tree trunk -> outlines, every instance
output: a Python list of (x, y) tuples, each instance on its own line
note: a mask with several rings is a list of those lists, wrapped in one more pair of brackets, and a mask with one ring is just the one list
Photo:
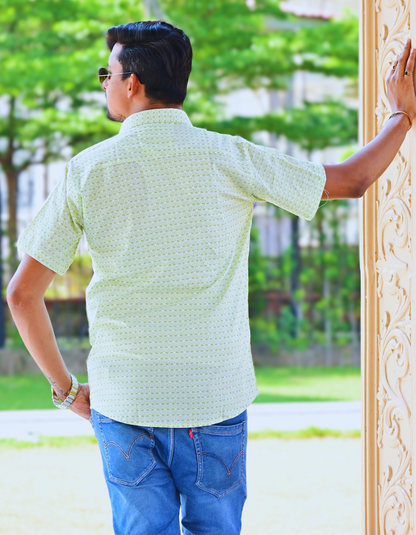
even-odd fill
[(9, 255), (7, 259), (9, 264), (10, 274), (12, 277), (19, 264), (17, 254), (17, 249), (15, 245), (17, 238), (17, 197), (18, 175), (18, 171), (15, 169), (6, 169), (5, 173), (6, 177), (8, 193), (8, 211), (7, 234), (9, 242)]
[[(325, 363), (328, 368), (332, 365), (332, 343), (331, 322), (326, 309), (324, 317), (325, 335), (326, 340), (325, 351)], [(324, 298), (328, 301), (330, 297), (330, 282), (327, 276), (324, 274), (323, 289), (323, 294)]]
[(290, 304), (293, 315), (295, 318), (295, 327), (293, 335), (297, 337), (298, 331), (298, 324), (301, 317), (301, 308), (295, 297), (295, 292), (299, 289), (300, 285), (301, 259), (299, 241), (299, 218), (295, 216), (291, 220), (291, 230), (292, 262), (290, 280)]
[(8, 267), (9, 271), (8, 275), (11, 279), (18, 266), (17, 251), (15, 244), (17, 237), (17, 182), (20, 169), (17, 169), (14, 165), (14, 154), (16, 150), (15, 141), (15, 118), (16, 98), (11, 96), (9, 100), (7, 141), (7, 148), (5, 152), (0, 155), (0, 163), (5, 174), (7, 186), (8, 218), (6, 234), (9, 242), (9, 255), (7, 259)]
[(3, 296), (3, 269), (2, 246), (2, 234), (3, 236), (2, 227), (2, 197), (0, 191), (0, 288), (1, 292), (0, 309), (0, 348), (5, 348), (6, 333), (5, 314)]
[(43, 187), (44, 185), (44, 200), (46, 200), (48, 196), (49, 182), (49, 171), (48, 162), (46, 158), (48, 151), (48, 144), (45, 143), (44, 151), (44, 155), (45, 161), (44, 166)]

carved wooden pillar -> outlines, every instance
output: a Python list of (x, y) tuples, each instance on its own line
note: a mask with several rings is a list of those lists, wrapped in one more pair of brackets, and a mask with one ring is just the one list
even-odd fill
[[(415, 526), (412, 493), (412, 462), (416, 441), (416, 398), (414, 360), (416, 337), (410, 334), (415, 333), (416, 299), (412, 292), (412, 283), (415, 261), (414, 254), (416, 215), (412, 217), (412, 188), (416, 181), (411, 170), (416, 168), (416, 144), (413, 132), (409, 133), (392, 165), (373, 187), (364, 196), (362, 204), (361, 262), (362, 270), (362, 342), (363, 388), (363, 534), (368, 535), (413, 535)], [(406, 39), (410, 34), (416, 47), (416, 0), (362, 0), (362, 45), (361, 49), (362, 141), (366, 144), (377, 134), (388, 119), (390, 110), (386, 95), (385, 83), (394, 60), (401, 51)]]

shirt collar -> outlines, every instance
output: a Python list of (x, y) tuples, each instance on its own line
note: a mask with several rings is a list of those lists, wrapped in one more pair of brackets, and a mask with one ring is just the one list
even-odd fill
[(179, 123), (193, 125), (185, 111), (175, 108), (162, 108), (160, 109), (154, 109), (142, 111), (131, 115), (124, 120), (120, 129), (120, 133), (124, 133), (133, 128), (146, 124), (168, 124)]

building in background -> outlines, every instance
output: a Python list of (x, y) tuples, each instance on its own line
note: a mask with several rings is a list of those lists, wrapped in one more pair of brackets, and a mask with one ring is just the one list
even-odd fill
[[(263, 89), (255, 91), (243, 89), (217, 98), (224, 102), (226, 116), (231, 117), (235, 115), (256, 116), (289, 106), (301, 107), (304, 100), (318, 102), (329, 96), (334, 98), (341, 97), (352, 107), (358, 107), (358, 94), (352, 94), (347, 81), (338, 78), (303, 72), (297, 72), (292, 80), (291, 86), (288, 91), (270, 91)], [(23, 172), (19, 178), (18, 205), (18, 235), (22, 232), (40, 209), (49, 194), (63, 177), (65, 172), (65, 160), (45, 165), (33, 165)], [(267, 256), (277, 256), (289, 246), (291, 238), (290, 218), (286, 215), (278, 220), (275, 216), (275, 206), (259, 201), (253, 211), (253, 225), (260, 230), (260, 244), (263, 254)], [(358, 0), (293, 0), (280, 4), (284, 9), (310, 21), (330, 18), (335, 15), (340, 15), (344, 9), (349, 8), (358, 13)], [(342, 160), (347, 148), (330, 148), (308, 154), (282, 137), (278, 138), (266, 132), (259, 132), (256, 138), (256, 142), (274, 147), (283, 152), (299, 158), (308, 159), (320, 163), (336, 163)], [(358, 200), (349, 200), (349, 215), (344, 232), (347, 242), (353, 244), (358, 243)], [(3, 229), (7, 220), (7, 191), (4, 176), (0, 173), (0, 183), (2, 202), (2, 211)], [(308, 228), (308, 223), (301, 220), (300, 231), (300, 246), (307, 246), (310, 242)], [(87, 244), (84, 235), (79, 246), (79, 254), (87, 254)], [(3, 255), (8, 256), (8, 241), (3, 237)], [(252, 0), (247, 0), (248, 4), (254, 4)]]

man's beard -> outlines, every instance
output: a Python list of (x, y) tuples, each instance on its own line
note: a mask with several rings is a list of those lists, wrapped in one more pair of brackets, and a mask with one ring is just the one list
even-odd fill
[(118, 115), (113, 114), (109, 111), (107, 98), (107, 94), (106, 92), (105, 96), (107, 104), (107, 118), (112, 121), (119, 122), (123, 122), (125, 119), (125, 117)]
[(112, 121), (119, 122), (123, 122), (125, 118), (126, 117), (124, 117), (120, 115), (113, 115), (109, 110), (108, 105), (107, 107), (107, 118)]

